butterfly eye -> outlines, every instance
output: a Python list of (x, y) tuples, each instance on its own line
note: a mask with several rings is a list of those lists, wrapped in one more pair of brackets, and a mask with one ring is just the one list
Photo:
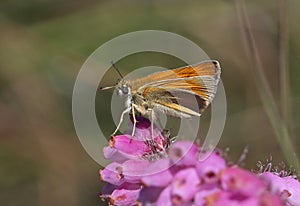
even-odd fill
[(129, 89), (127, 85), (123, 85), (122, 90), (122, 91), (124, 94), (128, 94), (129, 93)]

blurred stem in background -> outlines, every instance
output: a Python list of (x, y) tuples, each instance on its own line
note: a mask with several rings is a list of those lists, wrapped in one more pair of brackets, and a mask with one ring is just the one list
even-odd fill
[(279, 60), (280, 82), (280, 98), (281, 116), (284, 122), (288, 125), (292, 124), (291, 117), (290, 109), (289, 109), (291, 105), (290, 102), (290, 97), (289, 90), (290, 92), (289, 77), (289, 71), (288, 58), (289, 54), (288, 49), (289, 51), (289, 46), (288, 41), (289, 43), (288, 20), (288, 4), (287, 0), (279, 0)]
[(262, 100), (263, 105), (266, 111), (278, 142), (288, 163), (299, 172), (300, 168), (299, 160), (296, 153), (288, 128), (289, 118), (289, 114), (288, 110), (289, 106), (289, 83), (287, 58), (288, 42), (287, 8), (287, 0), (280, 0), (280, 18), (280, 41), (279, 39), (280, 47), (279, 55), (280, 81), (280, 94), (281, 102), (279, 110), (271, 91), (270, 87), (267, 81), (264, 73), (262, 64), (251, 27), (249, 19), (247, 14), (244, 0), (236, 0), (237, 16), (238, 14), (241, 29), (249, 59), (252, 64), (253, 72), (255, 76), (257, 87)]

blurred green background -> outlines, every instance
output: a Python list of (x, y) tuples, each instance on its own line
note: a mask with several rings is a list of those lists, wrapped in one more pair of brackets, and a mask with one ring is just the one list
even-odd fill
[[(223, 69), (222, 78), (227, 95), (228, 111), (226, 126), (219, 147), (223, 149), (230, 148), (229, 156), (233, 162), (237, 161), (246, 145), (250, 147), (244, 167), (256, 169), (256, 162), (260, 160), (265, 162), (272, 154), (274, 165), (286, 160), (261, 100), (260, 90), (257, 86), (252, 63), (248, 57), (234, 1), (217, 0), (211, 1), (175, 1), (125, 0), (121, 1), (71, 0), (1, 0), (0, 5), (0, 202), (6, 206), (63, 205), (102, 205), (96, 194), (101, 188), (98, 172), (100, 166), (89, 157), (81, 145), (74, 131), (71, 112), (72, 91), (76, 76), (87, 57), (102, 44), (119, 35), (132, 31), (153, 29), (173, 32), (186, 37), (198, 44), (211, 58), (219, 60)], [(247, 1), (247, 9), (265, 74), (278, 108), (280, 104), (280, 92), (281, 88), (279, 66), (279, 38), (278, 21), (279, 2), (270, 0), (255, 1)], [(289, 78), (285, 83), (290, 86), (288, 108), (290, 112), (288, 127), (295, 150), (290, 152), (299, 155), (300, 106), (300, 29), (299, 25), (300, 13), (300, 1), (291, 0), (288, 6), (289, 29), (288, 52)], [(130, 56), (117, 63), (123, 74), (140, 67), (154, 64), (172, 68), (183, 64), (171, 58), (153, 53), (145, 53)], [(97, 112), (102, 112), (107, 119), (101, 126), (109, 135), (114, 128), (110, 112), (108, 111), (111, 92), (105, 92), (98, 103)], [(116, 75), (108, 75), (103, 84), (115, 83), (117, 79)], [(209, 111), (202, 119), (204, 134), (209, 122)]]

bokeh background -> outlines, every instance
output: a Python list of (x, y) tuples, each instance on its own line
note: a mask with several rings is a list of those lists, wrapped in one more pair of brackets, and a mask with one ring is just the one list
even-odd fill
[[(236, 162), (248, 144), (249, 151), (243, 166), (255, 170), (257, 161), (265, 161), (272, 156), (274, 165), (287, 162), (276, 127), (281, 127), (280, 123), (276, 125), (263, 101), (264, 95), (262, 85), (257, 83), (257, 69), (251, 57), (251, 50), (247, 49), (247, 40), (243, 36), (243, 28), (237, 11), (236, 2), (227, 0), (201, 1), (173, 1), (125, 0), (111, 1), (81, 0), (1, 0), (0, 6), (0, 203), (8, 206), (97, 205), (103, 204), (97, 197), (97, 192), (101, 190), (102, 185), (99, 179), (98, 171), (101, 167), (89, 157), (79, 142), (73, 126), (71, 110), (72, 91), (76, 76), (81, 66), (89, 55), (102, 44), (119, 35), (132, 31), (154, 29), (173, 32), (186, 37), (197, 43), (213, 59), (219, 60), (223, 68), (222, 79), (226, 90), (228, 107), (227, 121), (219, 147), (223, 149), (230, 148), (228, 155), (232, 162)], [(300, 29), (299, 25), (300, 13), (300, 2), (296, 0), (288, 1), (287, 13), (288, 21), (287, 27), (288, 45), (282, 51), (286, 54), (288, 78), (282, 78), (282, 71), (279, 65), (280, 47), (280, 36), (279, 21), (280, 1), (266, 0), (246, 1), (246, 7), (262, 65), (259, 69), (264, 73), (274, 99), (270, 104), (287, 110), (285, 121), (289, 135), (289, 140), (295, 148), (285, 147), (285, 153), (294, 154), (294, 158), (299, 156), (300, 106)], [(151, 53), (144, 53), (130, 56), (117, 63), (124, 74), (137, 68), (154, 64), (172, 68), (182, 65), (180, 61), (161, 54)], [(108, 108), (112, 92), (104, 92), (97, 100), (97, 111), (106, 121), (99, 121), (101, 128), (110, 133), (115, 128)], [(104, 85), (115, 83), (118, 78), (114, 72), (110, 71), (104, 81)], [(209, 123), (209, 111), (201, 122), (204, 135)], [(282, 88), (288, 88), (285, 96), (281, 94)], [(295, 168), (297, 163), (288, 163)], [(288, 101), (281, 101), (284, 96)]]

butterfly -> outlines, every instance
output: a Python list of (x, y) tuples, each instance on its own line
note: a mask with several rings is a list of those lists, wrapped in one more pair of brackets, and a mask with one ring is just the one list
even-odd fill
[[(116, 134), (122, 124), (125, 113), (131, 113), (133, 121), (132, 137), (134, 136), (137, 122), (136, 117), (137, 113), (138, 113), (149, 118), (151, 122), (151, 134), (153, 134), (153, 123), (156, 119), (156, 114), (161, 113), (175, 117), (181, 118), (200, 117), (202, 113), (209, 105), (212, 101), (216, 93), (219, 80), (220, 79), (221, 69), (219, 62), (215, 60), (207, 60), (196, 64), (154, 73), (144, 77), (133, 79), (124, 79), (117, 67), (113, 64), (114, 67), (122, 78), (116, 86), (99, 88), (102, 90), (116, 88), (117, 95), (126, 97), (125, 108), (121, 115), (120, 120), (112, 136)], [(196, 99), (197, 106), (195, 109), (195, 101), (191, 101), (191, 99)]]

